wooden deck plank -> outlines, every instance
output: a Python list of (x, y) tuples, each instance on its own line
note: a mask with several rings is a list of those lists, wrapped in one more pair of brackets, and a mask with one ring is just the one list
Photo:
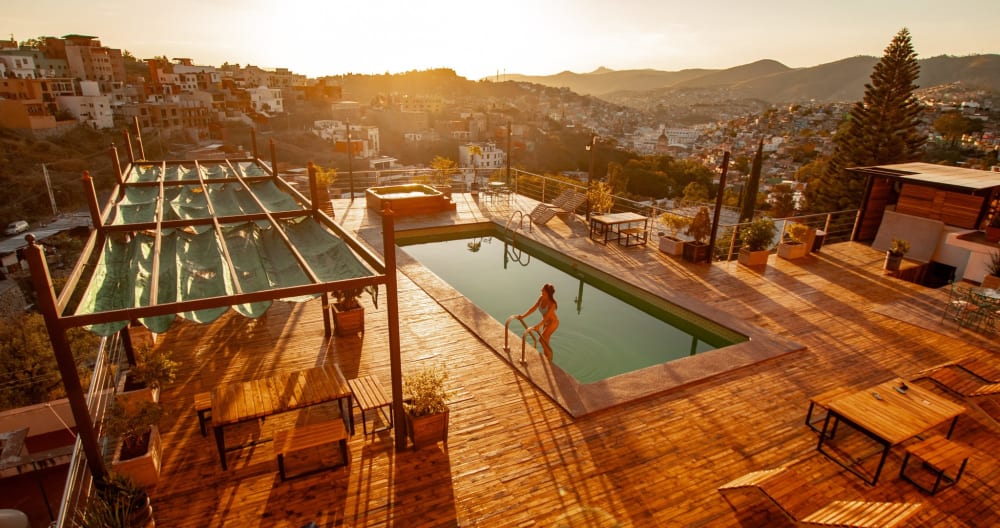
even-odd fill
[[(157, 345), (171, 348), (182, 365), (176, 381), (165, 387), (161, 398), (168, 410), (162, 430), (165, 455), (160, 483), (151, 491), (158, 524), (297, 528), (312, 520), (321, 526), (548, 526), (582, 518), (628, 526), (740, 526), (740, 520), (715, 489), (747, 472), (794, 463), (810, 487), (824, 488), (840, 500), (924, 503), (908, 527), (1000, 525), (994, 497), (1000, 487), (1000, 460), (976, 454), (959, 485), (930, 498), (894, 476), (903, 456), (894, 450), (879, 485), (871, 489), (815, 451), (816, 436), (802, 423), (809, 398), (838, 386), (865, 387), (965, 356), (996, 362), (986, 339), (945, 322), (935, 310), (947, 295), (887, 277), (880, 268), (883, 255), (862, 244), (834, 244), (796, 262), (772, 258), (763, 273), (731, 263), (691, 265), (657, 252), (655, 245), (628, 249), (589, 242), (584, 224), (555, 219), (534, 229), (530, 236), (654, 292), (697, 299), (740, 320), (805, 345), (807, 349), (574, 420), (436, 302), (408, 274), (399, 273), (401, 353), (404, 373), (428, 364), (447, 367), (453, 397), (448, 448), (395, 452), (390, 432), (348, 440), (354, 464), (345, 475), (318, 474), (278, 487), (271, 448), (232, 452), (230, 470), (222, 473), (210, 441), (200, 436), (188, 407), (194, 394), (215, 386), (323, 364), (338, 364), (347, 379), (371, 374), (390, 381), (386, 308), (361, 299), (367, 310), (365, 337), (324, 340), (319, 303), (279, 303), (255, 322), (230, 312), (207, 327), (180, 321)], [(453, 218), (468, 222), (509, 216), (511, 209), (532, 210), (520, 199), (500, 210), (456, 193), (457, 213), (400, 220), (397, 230)], [(996, 426), (972, 413), (961, 416), (953, 438), (984, 453), (1000, 452)], [(336, 219), (353, 230), (374, 228), (379, 219), (365, 211), (363, 201), (335, 200)], [(896, 303), (924, 316), (914, 323), (883, 314)], [(264, 435), (300, 417), (294, 412), (266, 420)], [(309, 419), (336, 418), (337, 409), (309, 408)], [(556, 298), (570, 308), (573, 293), (559, 291)], [(918, 385), (943, 395), (949, 394), (928, 381)]]

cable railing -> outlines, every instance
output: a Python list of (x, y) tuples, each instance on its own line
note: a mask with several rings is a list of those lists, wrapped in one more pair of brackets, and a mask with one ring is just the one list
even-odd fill
[[(106, 410), (114, 398), (117, 381), (116, 375), (121, 370), (119, 366), (123, 360), (124, 348), (119, 333), (102, 338), (97, 355), (86, 398), (88, 408), (95, 430), (99, 430)], [(90, 471), (79, 436), (75, 445), (57, 518), (51, 526), (55, 528), (68, 528), (75, 525), (74, 519), (78, 511), (83, 511), (94, 488), (93, 476)], [(108, 442), (103, 442), (102, 447), (105, 464), (109, 466), (111, 455)]]

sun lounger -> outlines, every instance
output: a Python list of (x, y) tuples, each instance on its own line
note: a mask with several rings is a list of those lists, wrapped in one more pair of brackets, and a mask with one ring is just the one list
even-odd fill
[(560, 194), (551, 203), (541, 203), (536, 206), (529, 215), (534, 223), (540, 225), (547, 223), (552, 217), (557, 216), (564, 217), (573, 215), (576, 209), (580, 207), (587, 199), (586, 194), (571, 190), (567, 190)]
[(728, 495), (736, 492), (757, 491), (777, 507), (793, 522), (801, 526), (835, 526), (865, 528), (881, 527), (886, 528), (900, 526), (920, 509), (921, 504), (909, 503), (828, 500), (812, 492), (804, 480), (788, 468), (782, 467), (749, 473), (723, 485), (717, 489), (734, 510), (739, 510)]

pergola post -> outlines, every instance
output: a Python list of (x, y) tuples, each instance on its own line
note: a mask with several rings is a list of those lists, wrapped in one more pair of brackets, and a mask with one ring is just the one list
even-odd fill
[(142, 142), (141, 131), (138, 118), (136, 115), (133, 119), (133, 123), (135, 131), (139, 152), (139, 159), (143, 160), (147, 159), (144, 152), (144, 147)]
[(392, 407), (395, 436), (395, 446), (398, 451), (406, 448), (407, 441), (403, 403), (403, 395), (399, 319), (394, 230), (394, 214), (388, 201), (382, 211), (383, 255), (385, 267), (388, 328), (389, 335)]
[(56, 297), (54, 292), (42, 247), (35, 244), (34, 236), (30, 234), (26, 236), (29, 246), (24, 250), (31, 271), (32, 283), (36, 294), (38, 309), (43, 315), (70, 406), (89, 468), (95, 479), (103, 479), (106, 475), (106, 471), (98, 444), (96, 433), (66, 334), (65, 330), (60, 324)]
[(122, 129), (124, 139), (127, 146), (127, 151), (128, 155), (129, 163), (134, 165), (135, 159), (132, 142), (127, 128)]
[(118, 152), (116, 146), (112, 143), (110, 149), (110, 153), (113, 164), (115, 170), (116, 182), (120, 185), (124, 185), (124, 177), (120, 163)]

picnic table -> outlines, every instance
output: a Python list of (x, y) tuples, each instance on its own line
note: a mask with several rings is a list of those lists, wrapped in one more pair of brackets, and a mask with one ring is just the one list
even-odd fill
[(352, 393), (349, 385), (336, 365), (323, 365), (302, 370), (278, 373), (270, 377), (217, 386), (212, 392), (212, 425), (222, 468), (227, 470), (226, 451), (245, 447), (241, 445), (226, 449), (224, 436), (226, 427), (276, 414), (336, 400), (346, 427), (352, 435), (354, 431), (352, 412)]
[(590, 236), (592, 240), (599, 240), (603, 237), (602, 241), (605, 245), (610, 241), (616, 240), (619, 244), (627, 247), (633, 245), (645, 245), (648, 240), (648, 217), (630, 212), (595, 215), (590, 216)]
[[(964, 407), (919, 386), (905, 385), (904, 380), (897, 378), (874, 386), (833, 399), (827, 405), (828, 412), (818, 442), (817, 449), (829, 458), (858, 476), (867, 483), (874, 486), (877, 482), (891, 448), (951, 420), (947, 436), (951, 436), (959, 415), (966, 411)], [(880, 460), (871, 480), (851, 463), (828, 452), (824, 447), (830, 440), (828, 434), (836, 429), (839, 422), (843, 422), (879, 443), (882, 447)]]

